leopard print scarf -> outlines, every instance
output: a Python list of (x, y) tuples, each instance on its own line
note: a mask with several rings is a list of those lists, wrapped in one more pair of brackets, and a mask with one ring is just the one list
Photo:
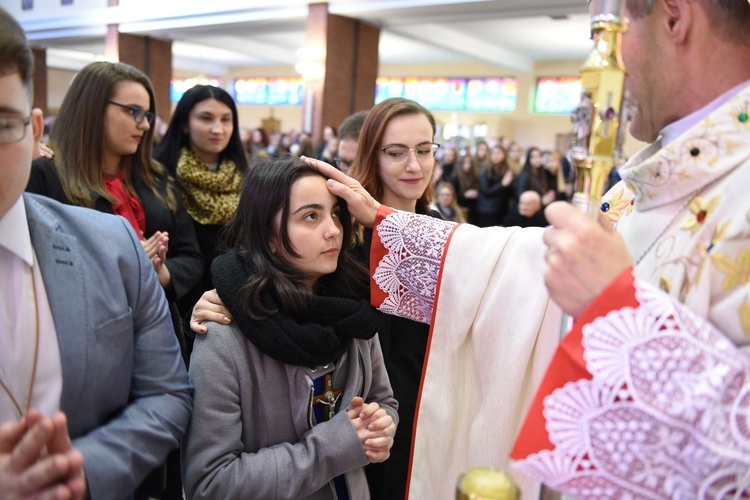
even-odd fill
[(235, 213), (239, 200), (241, 187), (243, 179), (243, 173), (238, 170), (233, 162), (228, 160), (221, 163), (216, 172), (212, 172), (205, 163), (195, 153), (188, 149), (183, 149), (176, 168), (177, 179), (187, 211), (193, 220), (204, 225), (225, 225)]

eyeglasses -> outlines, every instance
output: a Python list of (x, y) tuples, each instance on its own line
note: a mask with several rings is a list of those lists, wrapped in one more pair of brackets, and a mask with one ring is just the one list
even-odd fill
[(400, 145), (391, 145), (378, 149), (383, 152), (390, 163), (395, 165), (403, 163), (407, 161), (411, 150), (415, 153), (416, 160), (420, 163), (427, 163), (433, 160), (440, 146), (439, 144), (433, 143), (423, 143), (414, 148), (410, 148)]
[(115, 105), (128, 110), (132, 114), (133, 118), (137, 124), (141, 124), (145, 120), (147, 120), (149, 124), (153, 124), (155, 113), (143, 109), (138, 107), (125, 105), (110, 100), (106, 101), (110, 104)]
[(27, 129), (31, 122), (30, 117), (23, 118), (16, 116), (4, 116), (0, 115), (0, 144), (11, 144), (21, 141), (26, 135)]
[(334, 158), (334, 163), (336, 167), (340, 170), (352, 168), (351, 167), (353, 163), (353, 160), (348, 160), (342, 159), (338, 156)]

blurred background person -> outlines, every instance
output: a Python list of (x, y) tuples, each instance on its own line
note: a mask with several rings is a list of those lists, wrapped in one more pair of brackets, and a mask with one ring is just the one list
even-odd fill
[(269, 148), (269, 136), (263, 128), (258, 127), (258, 128), (252, 130), (251, 135), (252, 156), (249, 159), (249, 165), (253, 165), (262, 159), (269, 157), (268, 146)]
[(316, 146), (314, 157), (328, 163), (333, 164), (333, 160), (335, 157), (336, 151), (338, 144), (338, 132), (336, 128), (331, 125), (326, 125), (323, 130), (323, 137), (321, 142)]
[(549, 176), (547, 172), (543, 167), (542, 156), (542, 151), (536, 147), (531, 147), (527, 150), (526, 159), (523, 168), (517, 179), (516, 188), (518, 196), (529, 189), (537, 192), (543, 197), (550, 188)]
[(520, 196), (517, 205), (510, 214), (505, 217), (502, 225), (506, 227), (516, 226), (523, 227), (546, 227), (548, 224), (544, 216), (540, 194), (534, 191), (525, 191)]
[(475, 159), (468, 151), (459, 161), (459, 167), (455, 169), (451, 178), (451, 182), (454, 187), (458, 204), (462, 209), (465, 217), (471, 224), (478, 225), (478, 216), (476, 208), (477, 199), (479, 194), (479, 166)]
[(547, 191), (542, 197), (542, 203), (544, 207), (554, 201), (569, 201), (568, 191), (572, 186), (569, 187), (564, 176), (562, 160), (562, 154), (556, 151), (551, 151), (543, 153), (543, 165), (548, 177), (548, 187)]
[(462, 208), (458, 205), (456, 197), (455, 189), (451, 183), (447, 182), (439, 182), (435, 190), (436, 194), (435, 201), (431, 204), (431, 208), (439, 213), (444, 220), (462, 223), (466, 221)]
[(240, 141), (243, 147), (248, 163), (249, 165), (250, 160), (253, 156), (252, 131), (249, 127), (241, 126), (239, 130)]
[(522, 158), (523, 151), (520, 145), (516, 142), (511, 142), (507, 149), (508, 155), (508, 164), (509, 166), (516, 176), (520, 173), (523, 167)]
[(458, 158), (458, 153), (456, 149), (452, 147), (446, 148), (443, 154), (442, 160), (440, 163), (442, 170), (442, 174), (438, 180), (438, 182), (449, 182), (453, 174), (454, 169), (457, 168)]
[(513, 187), (514, 176), (508, 165), (506, 151), (502, 146), (497, 145), (492, 148), (489, 160), (485, 167), (479, 173), (479, 192), (476, 207), (478, 218), (478, 226), (483, 227), (498, 226), (502, 225), (503, 220), (510, 210), (511, 203), (514, 198)]
[(325, 147), (317, 158), (318, 159), (327, 163), (334, 164), (336, 158), (338, 153), (339, 143), (339, 137), (332, 137), (325, 143)]
[(162, 140), (165, 134), (168, 127), (168, 122), (164, 121), (162, 117), (158, 113), (155, 117), (153, 126), (154, 130), (153, 143), (153, 149), (155, 150), (158, 146)]
[(301, 140), (297, 143), (294, 149), (293, 155), (298, 157), (303, 156), (310, 158), (315, 158), (315, 149), (311, 139), (307, 136), (303, 136)]
[(475, 149), (474, 156), (480, 168), (480, 172), (489, 162), (489, 146), (487, 142), (483, 140), (479, 140), (476, 144)]
[(333, 164), (342, 172), (347, 173), (354, 162), (357, 155), (358, 147), (358, 143), (362, 127), (369, 111), (361, 111), (353, 114), (346, 118), (339, 127), (338, 134), (338, 151)]

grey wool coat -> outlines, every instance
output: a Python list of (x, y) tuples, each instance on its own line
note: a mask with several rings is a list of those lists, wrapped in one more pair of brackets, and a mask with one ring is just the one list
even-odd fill
[[(359, 438), (345, 411), (353, 398), (360, 395), (368, 402), (377, 401), (397, 423), (397, 406), (384, 365), (377, 335), (369, 340), (352, 340), (348, 349), (337, 362), (313, 369), (285, 364), (264, 354), (245, 338), (236, 326), (207, 323), (208, 333), (196, 338), (190, 366), (190, 378), (196, 386), (193, 417), (182, 446), (183, 481), (188, 499), (336, 499), (335, 490), (331, 479), (344, 473), (351, 500), (370, 499), (363, 466), (369, 463)], [(339, 412), (329, 420), (313, 425), (313, 379), (332, 372), (334, 389), (343, 389)]]

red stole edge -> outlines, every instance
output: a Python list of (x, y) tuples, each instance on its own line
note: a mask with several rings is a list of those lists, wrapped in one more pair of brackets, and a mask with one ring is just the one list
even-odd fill
[(370, 300), (371, 306), (379, 308), (386, 299), (387, 295), (375, 282), (373, 277), (374, 271), (377, 267), (379, 263), (386, 255), (386, 250), (377, 234), (377, 226), (389, 215), (395, 212), (394, 209), (381, 204), (378, 210), (373, 228), (373, 232), (370, 251), (370, 260), (369, 264), (370, 274)]

